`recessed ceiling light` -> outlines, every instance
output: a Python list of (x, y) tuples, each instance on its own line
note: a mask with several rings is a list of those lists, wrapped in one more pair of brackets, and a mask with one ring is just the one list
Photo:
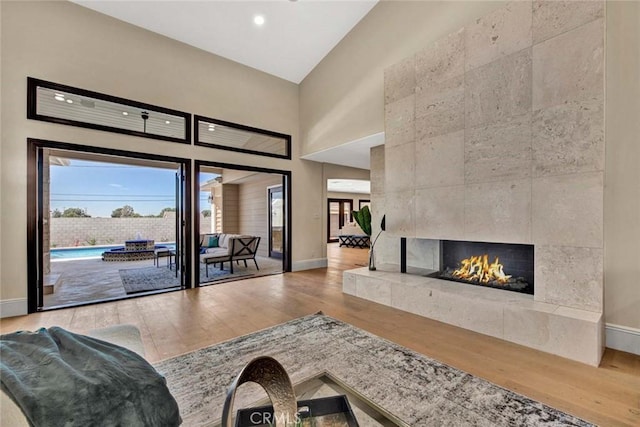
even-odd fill
[(130, 114), (128, 112), (124, 111), (122, 113), (123, 116), (127, 116)]
[(208, 128), (208, 131), (215, 131), (215, 126), (211, 124), (210, 124)]
[(54, 97), (55, 100), (60, 101), (65, 101), (65, 99), (64, 95), (58, 94), (57, 93)]
[(165, 124), (170, 124), (170, 122), (171, 121), (167, 120), (166, 119)]
[(265, 22), (265, 20), (264, 16), (260, 15), (255, 15), (253, 21), (254, 19), (254, 23), (258, 26), (262, 26)]
[(66, 102), (70, 104), (74, 103), (72, 102), (74, 101), (70, 99), (66, 99)]

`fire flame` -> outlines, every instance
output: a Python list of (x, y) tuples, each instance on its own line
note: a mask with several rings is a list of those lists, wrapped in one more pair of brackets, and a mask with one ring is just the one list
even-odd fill
[(461, 261), (461, 267), (453, 272), (453, 276), (457, 278), (469, 281), (477, 281), (481, 283), (497, 282), (502, 284), (507, 283), (512, 276), (504, 274), (503, 265), (499, 263), (498, 257), (496, 257), (494, 262), (489, 265), (488, 258), (488, 254), (478, 256), (472, 256)]

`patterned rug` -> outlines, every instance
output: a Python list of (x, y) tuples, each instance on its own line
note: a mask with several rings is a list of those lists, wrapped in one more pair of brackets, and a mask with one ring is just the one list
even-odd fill
[[(125, 291), (128, 294), (158, 290), (173, 288), (180, 286), (179, 278), (175, 276), (175, 267), (172, 271), (164, 265), (159, 267), (149, 267), (126, 269), (120, 269), (119, 272)], [(208, 278), (205, 273), (205, 266), (201, 264), (200, 271), (200, 283), (204, 285), (214, 284), (218, 281), (239, 278), (253, 276), (255, 273), (244, 271), (235, 271), (232, 275), (228, 269), (224, 270), (209, 265)]]
[[(209, 425), (220, 418), (227, 389), (236, 375), (247, 362), (260, 355), (271, 355), (285, 367), (294, 384), (323, 371), (327, 371), (378, 405), (412, 426), (591, 426), (591, 424), (543, 404), (441, 363), (401, 346), (322, 314), (308, 316), (155, 364), (156, 369), (165, 376), (170, 390), (178, 402), (185, 427)], [(258, 387), (250, 387), (236, 395), (235, 408), (246, 406), (264, 396)]]

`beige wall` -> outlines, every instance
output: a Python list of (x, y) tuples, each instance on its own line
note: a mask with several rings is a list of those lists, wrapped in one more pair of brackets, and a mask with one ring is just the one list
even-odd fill
[(384, 131), (383, 78), (383, 69), (414, 53), (423, 47), (499, 7), (503, 2), (472, 1), (468, 2), (448, 1), (441, 2), (429, 1), (380, 1), (361, 21), (318, 65), (300, 84), (301, 136), (303, 144), (302, 153), (308, 154)]
[[(50, 218), (50, 237), (51, 247), (55, 248), (79, 246), (104, 245), (122, 245), (125, 241), (140, 238), (153, 240), (157, 243), (162, 242), (175, 242), (175, 228), (176, 220), (175, 213), (171, 212), (160, 218), (145, 217), (134, 218), (130, 217), (116, 218), (98, 217), (82, 218)], [(201, 233), (209, 233), (211, 228), (209, 218), (200, 216)]]
[(239, 185), (233, 184), (224, 184), (222, 187), (222, 232), (228, 234), (240, 234), (240, 227), (239, 216), (240, 206)]
[(282, 177), (271, 175), (264, 175), (262, 180), (239, 185), (239, 223), (240, 233), (261, 237), (260, 244), (258, 250), (258, 255), (268, 257), (269, 241), (269, 213), (270, 215), (267, 187), (279, 186), (282, 182)]
[[(2, 209), (2, 202), (3, 175), (2, 148), (4, 139), (3, 135), (2, 116), (2, 102), (0, 102), (0, 210)], [(2, 64), (3, 52), (2, 47), (3, 43), (2, 30), (2, 7), (0, 7), (0, 101), (3, 97), (2, 84)], [(0, 282), (1, 284), (2, 270), (2, 246), (1, 242), (3, 241), (2, 226), (2, 222), (0, 217)]]
[[(321, 215), (323, 203), (322, 165), (299, 160), (299, 123), (298, 86), (291, 83), (105, 16), (68, 2), (2, 2), (2, 9), (2, 123), (1, 195), (12, 194), (0, 200), (2, 217), (0, 300), (27, 298), (26, 222), (26, 139), (30, 137), (119, 149), (293, 171), (293, 262), (320, 258), (325, 249), (320, 221), (312, 222), (307, 219), (316, 213)], [(276, 159), (58, 125), (26, 119), (26, 95), (27, 75), (39, 78), (170, 108), (267, 129), (292, 135), (292, 160)]]
[(607, 323), (640, 329), (640, 99), (640, 2), (607, 2), (606, 63), (606, 138), (607, 142), (605, 180), (605, 315)]

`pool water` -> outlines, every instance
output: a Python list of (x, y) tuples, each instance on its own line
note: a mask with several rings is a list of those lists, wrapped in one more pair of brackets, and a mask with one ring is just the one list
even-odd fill
[[(52, 248), (50, 251), (51, 260), (87, 259), (92, 258), (101, 258), (102, 253), (111, 249), (124, 247), (124, 245), (113, 245), (111, 246), (90, 246), (67, 248)], [(158, 244), (175, 250), (175, 243), (158, 243)]]

